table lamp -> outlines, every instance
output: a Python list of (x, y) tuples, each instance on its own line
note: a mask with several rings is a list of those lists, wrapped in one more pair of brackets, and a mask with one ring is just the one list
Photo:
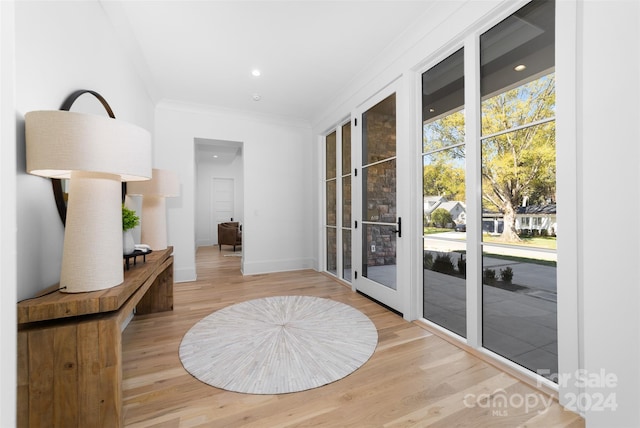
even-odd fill
[(142, 195), (141, 230), (141, 243), (148, 244), (152, 250), (160, 250), (168, 248), (167, 247), (166, 197), (172, 197), (179, 196), (179, 182), (176, 174), (172, 171), (154, 168), (152, 171), (152, 179), (148, 181), (140, 181), (127, 184), (127, 195)]
[(123, 283), (122, 204), (121, 181), (148, 180), (151, 176), (151, 138), (149, 132), (139, 127), (108, 117), (60, 110), (52, 111), (33, 111), (25, 114), (27, 173), (52, 178), (70, 178), (70, 185), (63, 249), (60, 285), (60, 291), (71, 293), (101, 290)]

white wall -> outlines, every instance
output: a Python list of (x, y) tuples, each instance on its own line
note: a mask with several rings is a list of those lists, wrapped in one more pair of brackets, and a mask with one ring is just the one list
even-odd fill
[(244, 194), (243, 161), (242, 156), (236, 156), (231, 163), (223, 164), (213, 161), (201, 161), (197, 163), (196, 192), (196, 246), (216, 245), (218, 240), (214, 240), (214, 233), (211, 208), (212, 188), (213, 178), (234, 179), (234, 221), (244, 222), (244, 206), (243, 208)]
[[(586, 1), (579, 3), (578, 13), (577, 78), (578, 98), (578, 179), (581, 183), (578, 208), (582, 214), (581, 234), (582, 240), (581, 274), (583, 295), (584, 367), (590, 373), (598, 373), (602, 370), (617, 377), (616, 387), (589, 386), (584, 391), (591, 397), (598, 393), (614, 395), (618, 408), (600, 410), (594, 406), (586, 409), (587, 427), (640, 427), (640, 321), (639, 228), (637, 220), (629, 223), (625, 220), (640, 218), (640, 128), (640, 108), (638, 104), (640, 97), (640, 3), (636, 1), (618, 1), (606, 2)], [(609, 201), (624, 203), (625, 209), (620, 224), (610, 228), (603, 224), (603, 213), (593, 209), (602, 202), (603, 196)]]
[(4, 349), (0, 356), (0, 366), (2, 370), (3, 387), (0, 393), (0, 426), (16, 426), (16, 384), (17, 376), (15, 368), (17, 359), (15, 322), (16, 318), (16, 241), (16, 178), (15, 174), (16, 144), (15, 86), (14, 23), (15, 10), (13, 1), (1, 1), (0, 6), (0, 176), (0, 236), (0, 283), (3, 287), (3, 297), (0, 301), (0, 343)]
[(312, 163), (312, 141), (310, 126), (303, 122), (291, 122), (275, 118), (176, 103), (162, 102), (156, 109), (156, 138), (154, 165), (173, 169), (178, 173), (182, 187), (179, 202), (168, 207), (169, 242), (174, 246), (175, 262), (174, 275), (177, 282), (196, 279), (195, 264), (196, 241), (195, 237), (196, 179), (194, 164), (194, 138), (243, 142), (244, 169), (243, 272), (249, 274), (309, 268), (313, 266), (312, 231), (312, 207), (314, 199), (309, 171)]
[(2, 135), (0, 173), (2, 180), (0, 187), (2, 234), (0, 253), (2, 286), (5, 290), (2, 301), (0, 341), (3, 347), (2, 374), (4, 385), (0, 409), (0, 426), (15, 426), (16, 390), (15, 363), (16, 354), (15, 335), (15, 301), (30, 297), (40, 290), (59, 281), (62, 250), (63, 228), (57, 212), (49, 180), (25, 174), (24, 114), (30, 110), (56, 109), (72, 91), (79, 89), (91, 89), (100, 93), (107, 99), (118, 118), (138, 125), (152, 131), (153, 119), (153, 106), (141, 82), (125, 57), (110, 26), (97, 2), (62, 2), (10, 1), (2, 0), (0, 12), (2, 33), (1, 60), (1, 105)]
[(56, 210), (50, 180), (26, 174), (23, 115), (30, 110), (57, 110), (68, 95), (76, 89), (90, 89), (98, 92), (108, 101), (117, 119), (129, 122), (153, 132), (153, 105), (142, 83), (118, 42), (98, 2), (52, 2), (18, 1), (15, 8), (16, 76), (16, 108), (18, 116), (17, 176), (18, 266), (17, 291), (18, 299), (31, 297), (38, 291), (59, 281), (64, 230)]

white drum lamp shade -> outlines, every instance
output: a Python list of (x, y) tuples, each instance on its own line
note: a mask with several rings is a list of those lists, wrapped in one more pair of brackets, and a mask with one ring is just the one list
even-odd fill
[(60, 283), (60, 290), (66, 292), (81, 292), (101, 290), (121, 284), (123, 280), (123, 264), (121, 192), (121, 181), (148, 180), (151, 176), (151, 137), (147, 131), (139, 127), (107, 117), (60, 110), (28, 112), (25, 117), (27, 173), (52, 178), (70, 178), (69, 193)]
[(142, 195), (141, 232), (141, 243), (148, 244), (152, 250), (161, 250), (167, 248), (167, 236), (166, 203), (165, 198), (179, 196), (179, 182), (176, 174), (171, 171), (160, 169), (152, 169), (152, 179), (148, 181), (141, 181), (133, 183), (129, 183), (127, 187), (127, 194), (132, 195)]

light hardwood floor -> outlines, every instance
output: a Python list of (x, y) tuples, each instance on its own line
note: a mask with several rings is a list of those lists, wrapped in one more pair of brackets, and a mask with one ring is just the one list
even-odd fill
[[(329, 277), (311, 270), (249, 276), (240, 275), (240, 257), (224, 257), (232, 251), (213, 247), (201, 247), (197, 253), (197, 282), (176, 283), (174, 290), (174, 311), (135, 317), (123, 334), (123, 350), (124, 414), (126, 427), (257, 427), (261, 428), (306, 426), (325, 427), (557, 427), (584, 427), (584, 420), (574, 413), (565, 411), (549, 397), (417, 325), (408, 322)], [(253, 395), (230, 392), (214, 388), (199, 381), (185, 371), (179, 359), (178, 350), (183, 335), (198, 321), (215, 310), (246, 300), (277, 295), (305, 295), (329, 298), (351, 305), (369, 316), (379, 331), (379, 344), (371, 359), (355, 372), (343, 379), (323, 387), (297, 393), (277, 395)]]

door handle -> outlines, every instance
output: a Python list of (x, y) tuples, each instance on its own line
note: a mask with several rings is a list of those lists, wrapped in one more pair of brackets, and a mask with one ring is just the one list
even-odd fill
[(402, 236), (402, 232), (401, 230), (402, 228), (401, 217), (398, 217), (397, 225), (397, 229), (394, 230), (395, 233), (397, 233), (399, 238)]

